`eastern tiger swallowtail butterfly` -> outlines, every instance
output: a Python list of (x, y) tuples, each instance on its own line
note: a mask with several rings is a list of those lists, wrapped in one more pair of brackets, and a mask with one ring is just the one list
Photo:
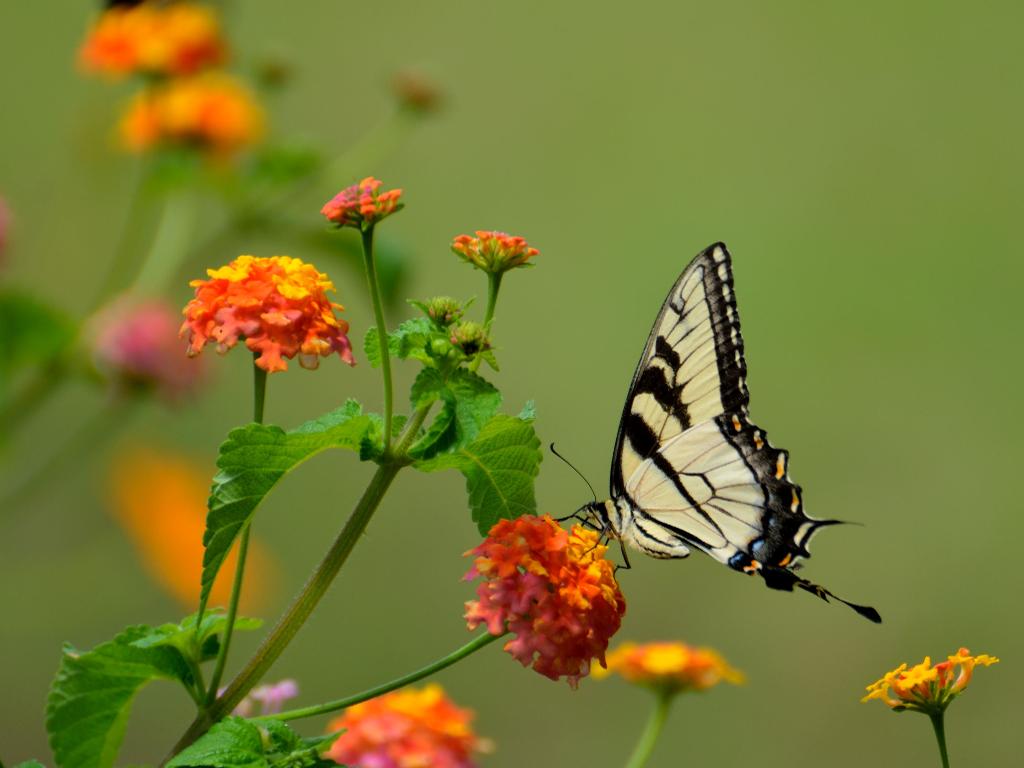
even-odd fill
[(875, 623), (881, 621), (876, 609), (847, 602), (793, 572), (800, 558), (809, 558), (808, 541), (818, 529), (840, 521), (812, 519), (804, 513), (801, 490), (788, 476), (788, 452), (771, 446), (765, 432), (749, 421), (746, 371), (729, 251), (719, 242), (697, 255), (676, 281), (659, 312), (630, 385), (613, 452), (610, 500), (583, 505), (579, 513), (610, 536), (655, 558), (682, 558), (694, 547), (740, 573), (759, 574), (769, 588), (791, 591), (797, 586), (825, 600), (836, 599)]

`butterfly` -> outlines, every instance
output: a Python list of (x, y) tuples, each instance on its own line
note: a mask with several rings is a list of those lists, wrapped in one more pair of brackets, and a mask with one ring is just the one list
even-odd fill
[(769, 588), (790, 591), (797, 587), (826, 600), (833, 598), (875, 623), (882, 621), (876, 609), (851, 603), (794, 573), (801, 558), (809, 558), (808, 544), (815, 531), (841, 521), (809, 518), (804, 512), (801, 488), (788, 477), (789, 452), (770, 445), (766, 433), (749, 420), (745, 362), (734, 288), (731, 256), (723, 243), (715, 243), (695, 257), (676, 280), (657, 317), (631, 383), (618, 430), (612, 460), (609, 501), (588, 503), (578, 510), (582, 517), (609, 536), (655, 558), (683, 558), (696, 548), (738, 572), (760, 575)]

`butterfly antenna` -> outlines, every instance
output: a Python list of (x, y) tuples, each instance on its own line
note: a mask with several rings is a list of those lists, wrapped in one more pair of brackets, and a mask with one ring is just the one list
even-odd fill
[(596, 503), (597, 501), (597, 495), (592, 485), (589, 481), (576, 467), (557, 451), (553, 442), (548, 446), (551, 452), (568, 466), (586, 483), (592, 494)]

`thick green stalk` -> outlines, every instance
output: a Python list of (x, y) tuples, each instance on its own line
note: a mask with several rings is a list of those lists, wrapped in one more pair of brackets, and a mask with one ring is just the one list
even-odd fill
[(253, 656), (220, 697), (204, 712), (199, 714), (163, 763), (194, 742), (236, 706), (274, 663), (311, 614), (341, 569), (396, 475), (406, 462), (405, 453), (415, 440), (430, 410), (430, 405), (418, 409), (403, 432), (396, 451), (398, 459), (380, 465), (342, 530), (301, 591)]
[(313, 706), (287, 711), (269, 716), (263, 719), (273, 719), (285, 721), (295, 720), (334, 712), (398, 689), (427, 677), (454, 664), (503, 636), (483, 633), (462, 647), (422, 668), (391, 681), (348, 697)]
[(939, 750), (943, 768), (949, 768), (950, 765), (948, 755), (944, 729), (944, 712), (940, 712), (929, 715), (935, 734)]
[(625, 768), (643, 768), (651, 754), (663, 728), (674, 698), (674, 692), (663, 690), (656, 693), (656, 703), (643, 732), (627, 763)]
[(383, 305), (373, 253), (373, 225), (361, 231), (364, 264), (376, 322), (384, 387), (384, 454), (389, 457), (391, 442), (391, 431), (393, 404), (393, 392), (387, 330), (383, 310)]
[[(250, 535), (250, 523), (246, 521), (241, 531), (236, 566), (226, 621), (223, 641), (219, 650), (213, 674), (206, 695), (205, 705), (209, 706), (215, 701), (226, 663), (233, 634), (243, 581)], [(255, 364), (255, 354), (253, 369), (254, 375), (254, 406), (253, 419), (256, 424), (263, 424), (264, 413), (267, 377), (267, 371)]]

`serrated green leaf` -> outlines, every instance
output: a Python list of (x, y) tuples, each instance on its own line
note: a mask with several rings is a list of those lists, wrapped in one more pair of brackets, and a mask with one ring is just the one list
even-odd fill
[(528, 400), (518, 415), (517, 418), (524, 421), (533, 421), (536, 417), (536, 408), (534, 400)]
[[(426, 361), (429, 357), (427, 347), (431, 338), (437, 332), (428, 318), (413, 318), (402, 322), (395, 331), (388, 333), (388, 349), (391, 356), (400, 359), (414, 358)], [(379, 339), (376, 327), (370, 327), (364, 338), (364, 353), (371, 367), (379, 367), (381, 363)]]
[[(13, 767), (16, 768), (46, 768), (40, 761), (33, 759), (19, 763)], [(1, 762), (0, 766), (2, 766)]]
[(468, 497), (473, 519), (484, 536), (499, 519), (509, 519), (536, 512), (534, 484), (543, 455), (539, 448), (540, 444), (530, 421), (503, 415), (496, 415), (489, 420), (473, 441), (450, 453), (442, 453), (432, 458), (416, 461), (411, 465), (424, 472), (457, 469), (465, 476)]
[[(227, 625), (227, 614), (223, 611), (209, 611), (197, 622), (198, 614), (192, 614), (179, 623), (170, 623), (154, 628), (150, 634), (134, 642), (133, 645), (140, 648), (152, 648), (166, 646), (178, 649), (185, 658), (200, 663), (215, 657), (219, 646), (218, 636), (223, 633)], [(257, 629), (262, 625), (262, 621), (254, 618), (236, 617), (234, 627), (235, 631), (249, 631)]]
[(446, 378), (438, 369), (426, 368), (420, 372), (411, 389), (410, 398), (414, 410), (437, 400), (442, 400), (443, 406), (429, 428), (410, 450), (410, 455), (419, 459), (425, 459), (442, 452), (455, 450), (473, 440), (483, 426), (497, 411), (501, 404), (501, 396), (496, 388), (480, 376), (461, 368), (451, 372)]
[(338, 734), (304, 740), (284, 723), (276, 720), (247, 720), (237, 717), (230, 717), (213, 726), (206, 734), (170, 761), (166, 768), (324, 768), (337, 764), (320, 756), (334, 741)]
[(109, 768), (113, 765), (124, 734), (127, 720), (134, 697), (143, 686), (155, 679), (180, 680), (186, 687), (193, 684), (189, 666), (178, 650), (170, 646), (140, 647), (137, 643), (157, 631), (145, 625), (127, 629), (112, 640), (84, 653), (67, 644), (56, 678), (48, 695), (46, 726), (57, 765), (63, 768)]
[(361, 406), (351, 399), (344, 406), (286, 433), (278, 427), (253, 424), (232, 431), (220, 449), (217, 465), (219, 471), (213, 479), (203, 542), (205, 548), (201, 584), (199, 615), (203, 614), (216, 576), (241, 529), (252, 517), (257, 507), (284, 475), (306, 460), (327, 449), (338, 448), (360, 450), (366, 435), (373, 423), (369, 415), (362, 414)]
[(263, 734), (256, 724), (239, 717), (229, 717), (212, 726), (209, 731), (167, 763), (167, 768), (178, 768), (207, 766), (211, 768), (265, 768), (269, 765), (264, 746)]

